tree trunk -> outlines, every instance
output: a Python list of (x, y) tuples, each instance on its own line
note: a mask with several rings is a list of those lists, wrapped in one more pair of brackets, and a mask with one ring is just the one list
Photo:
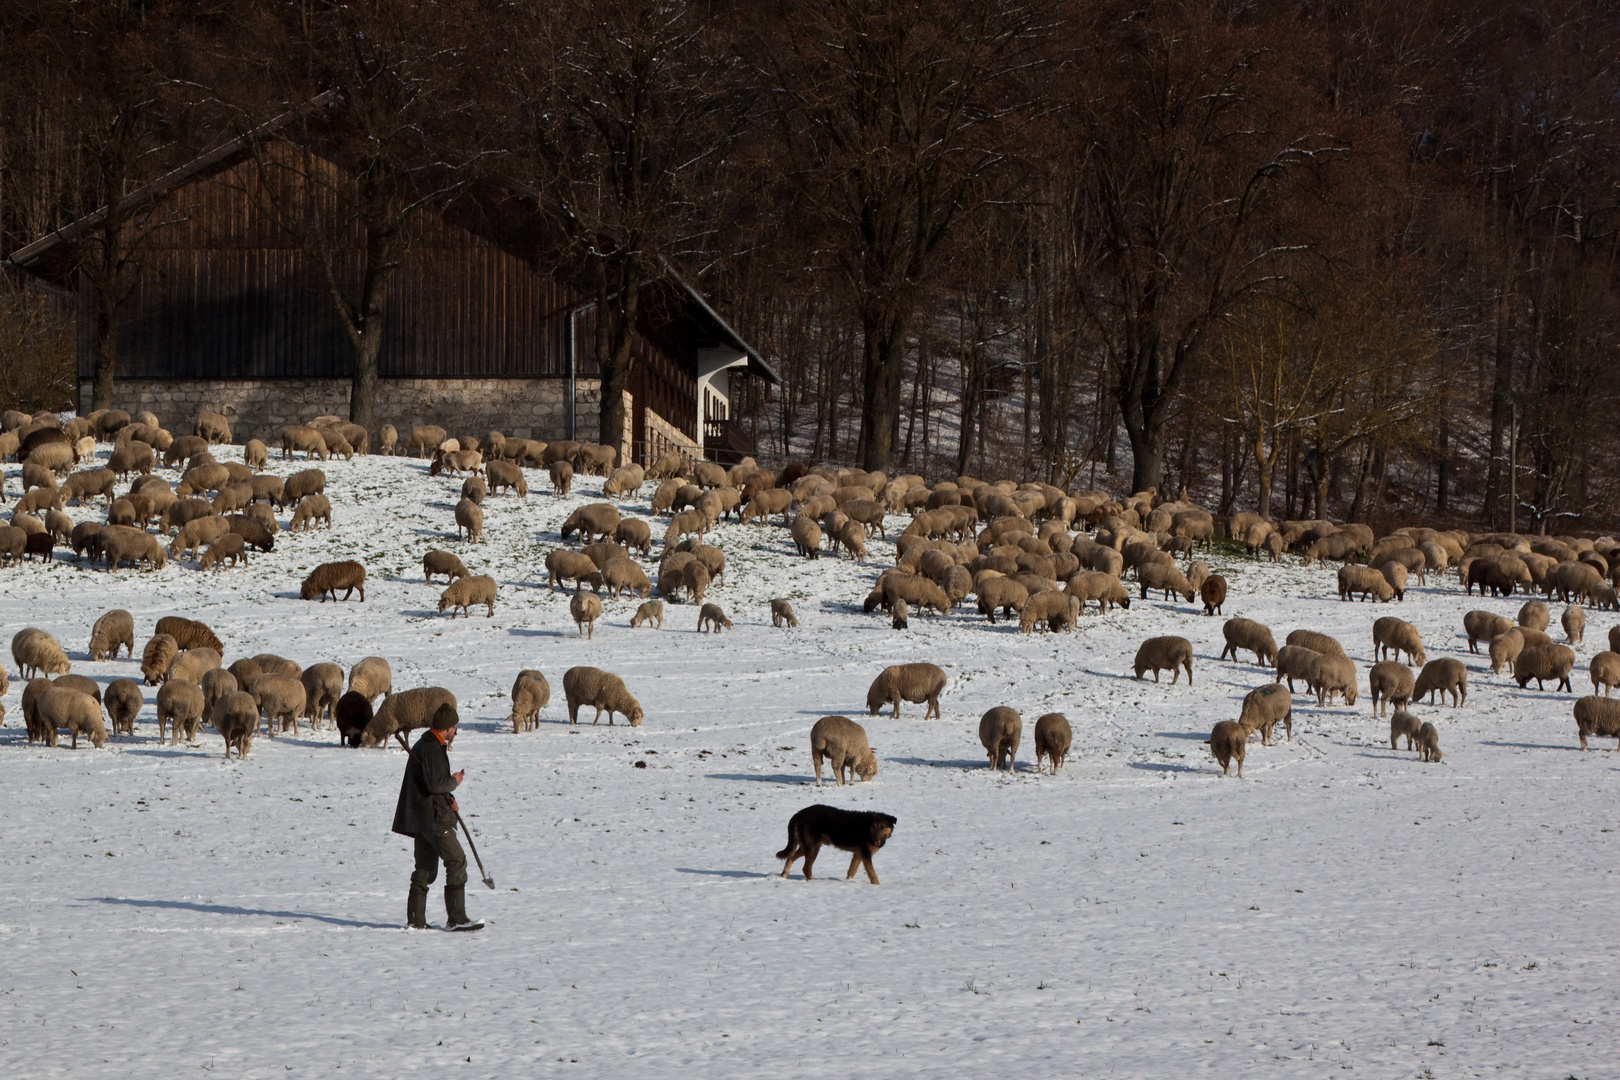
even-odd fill
[[(617, 311), (608, 310), (609, 290), (606, 268), (602, 267), (597, 273), (598, 295), (596, 353), (600, 377), (600, 393), (598, 442), (616, 449), (623, 447), (628, 421), (623, 395), (628, 388), (632, 361), (632, 349), (639, 306), (640, 269), (631, 260), (621, 271), (618, 293), (619, 301)], [(700, 433), (704, 423), (703, 404), (698, 401), (696, 422)]]
[(374, 427), (379, 379), (379, 360), (383, 341), (389, 272), (383, 270), (373, 273), (370, 268), (389, 265), (383, 261), (383, 252), (368, 245), (367, 260), (368, 273), (363, 286), (360, 309), (362, 314), (351, 334), (354, 353), (354, 368), (351, 385), (350, 421), (370, 431)]
[[(98, 289), (98, 302), (94, 325), (94, 373), (92, 399), (92, 410), (113, 409), (117, 354), (117, 340), (119, 325), (119, 306), (106, 290)], [(79, 404), (76, 397), (75, 408)]]
[(1500, 504), (1502, 493), (1504, 437), (1507, 431), (1512, 400), (1513, 332), (1512, 296), (1510, 289), (1505, 282), (1499, 297), (1496, 318), (1494, 370), (1491, 392), (1491, 415), (1489, 459), (1482, 516), (1494, 526), (1500, 526)]
[(864, 355), (861, 443), (862, 468), (868, 471), (885, 470), (889, 467), (900, 401), (904, 333), (903, 320), (896, 315), (887, 313), (869, 313), (863, 321)]
[(1257, 465), (1258, 499), (1257, 513), (1264, 519), (1270, 520), (1275, 467), (1278, 451), (1274, 440), (1270, 456), (1265, 453), (1264, 435), (1254, 438), (1253, 448)]

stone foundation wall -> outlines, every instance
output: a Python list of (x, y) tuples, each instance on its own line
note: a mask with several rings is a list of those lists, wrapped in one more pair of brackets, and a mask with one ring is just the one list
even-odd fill
[[(508, 436), (549, 441), (568, 437), (568, 380), (560, 378), (537, 379), (383, 379), (378, 388), (377, 423), (393, 423), (403, 436), (410, 427), (434, 423), (447, 429), (452, 436), (464, 433), (479, 436), (494, 428)], [(132, 380), (119, 380), (115, 402), (128, 412), (150, 411), (175, 434), (189, 433), (195, 417), (201, 411), (217, 411), (230, 419), (235, 443), (256, 437), (276, 446), (282, 426), (307, 421), (322, 414), (348, 416), (350, 384), (349, 380)], [(600, 382), (594, 379), (577, 379), (575, 386), (576, 433), (582, 441), (595, 440), (599, 421)], [(87, 381), (80, 384), (80, 409), (89, 412), (91, 386)]]

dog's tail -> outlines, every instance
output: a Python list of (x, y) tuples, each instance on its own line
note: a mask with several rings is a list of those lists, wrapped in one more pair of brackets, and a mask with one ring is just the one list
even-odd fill
[(786, 859), (793, 850), (795, 845), (790, 834), (789, 841), (787, 847), (777, 853), (775, 858), (780, 859)]

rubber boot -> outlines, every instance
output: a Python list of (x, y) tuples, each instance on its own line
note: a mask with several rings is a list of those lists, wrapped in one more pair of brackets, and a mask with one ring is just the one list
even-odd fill
[(465, 904), (465, 887), (447, 885), (444, 890), (445, 902), (447, 917), (445, 930), (456, 930), (464, 927), (471, 928), (475, 925), (467, 916)]
[(418, 929), (427, 929), (426, 919), (427, 889), (419, 889), (413, 885), (409, 893), (407, 909), (407, 924), (409, 928)]

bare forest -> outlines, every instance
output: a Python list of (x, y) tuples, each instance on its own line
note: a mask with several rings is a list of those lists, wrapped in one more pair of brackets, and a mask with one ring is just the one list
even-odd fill
[[(261, 168), (293, 174), (298, 198), (261, 209), (299, 236), (353, 342), (356, 421), (370, 426), (379, 328), (392, 272), (414, 258), (412, 219), (479, 191), (504, 190), (544, 222), (557, 262), (597, 304), (593, 353), (609, 389), (628, 380), (640, 284), (669, 267), (700, 286), (786, 380), (745, 404), (762, 462), (798, 458), (941, 477), (969, 474), (1191, 496), (1220, 513), (1446, 523), (1557, 532), (1611, 528), (1620, 516), (1617, 356), (1620, 331), (1620, 13), (1598, 0), (1287, 2), (724, 0), (266, 0), (260, 3), (13, 0), (0, 15), (0, 253), (84, 219), (77, 304), (8, 272), (0, 289), (0, 408), (67, 408), (75, 337), (86, 343), (97, 404), (116, 399), (118, 325), (149, 239), (174, 221), (135, 199), (143, 185), (233, 139), (267, 133)], [(357, 273), (334, 254), (339, 242), (362, 250)]]

